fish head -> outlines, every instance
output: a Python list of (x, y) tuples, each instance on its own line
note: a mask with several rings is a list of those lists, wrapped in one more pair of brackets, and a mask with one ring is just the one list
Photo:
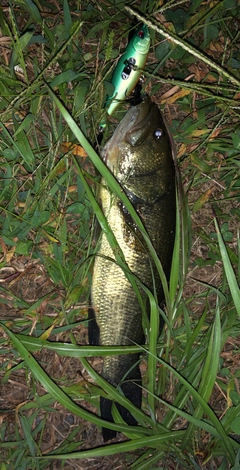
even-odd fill
[(155, 195), (147, 196), (152, 198), (159, 197), (159, 191), (168, 185), (168, 180), (172, 181), (174, 171), (173, 156), (173, 144), (170, 134), (159, 109), (156, 103), (152, 102), (148, 95), (146, 96), (141, 103), (130, 108), (116, 129), (113, 135), (104, 147), (102, 154), (103, 160), (122, 186), (129, 191), (131, 191), (139, 197), (139, 188), (136, 194), (136, 188), (142, 187), (144, 192), (154, 191)]

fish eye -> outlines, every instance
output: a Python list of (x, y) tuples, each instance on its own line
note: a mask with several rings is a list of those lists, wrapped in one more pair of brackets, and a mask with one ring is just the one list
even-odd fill
[(162, 137), (163, 133), (163, 130), (161, 128), (157, 128), (154, 133), (155, 138), (158, 140)]

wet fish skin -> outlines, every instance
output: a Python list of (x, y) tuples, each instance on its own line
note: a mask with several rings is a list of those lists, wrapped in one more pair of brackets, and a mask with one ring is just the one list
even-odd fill
[[(175, 170), (173, 161), (171, 140), (158, 106), (147, 96), (141, 104), (131, 107), (118, 126), (112, 137), (106, 144), (101, 157), (119, 182), (140, 216), (162, 263), (167, 279), (169, 278), (175, 233), (176, 208), (175, 203)], [(126, 345), (141, 344), (145, 341), (142, 326), (142, 311), (134, 291), (121, 268), (109, 258), (116, 259), (104, 233), (103, 232), (99, 252), (95, 259), (92, 282), (89, 333), (90, 344), (111, 345)], [(162, 285), (155, 267), (151, 263), (151, 259), (141, 234), (126, 209), (115, 195), (111, 193), (103, 179), (99, 195), (101, 206), (111, 228), (124, 254), (129, 269), (153, 292), (152, 269), (159, 303), (164, 300)], [(102, 376), (115, 387), (120, 385), (124, 393), (137, 407), (141, 408), (141, 375), (138, 363), (140, 355), (104, 356)], [(101, 397), (100, 406), (102, 418), (112, 422), (111, 401)], [(124, 407), (117, 405), (122, 416), (129, 425), (137, 424), (136, 420)], [(115, 436), (116, 432), (103, 428), (103, 436), (105, 441)], [(149, 315), (149, 308), (146, 293), (141, 292)]]

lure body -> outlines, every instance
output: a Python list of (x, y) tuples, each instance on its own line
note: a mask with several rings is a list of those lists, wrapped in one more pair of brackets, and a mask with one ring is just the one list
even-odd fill
[(122, 100), (125, 100), (131, 93), (137, 84), (144, 68), (146, 63), (150, 45), (150, 38), (147, 26), (145, 25), (141, 25), (130, 40), (124, 53), (119, 60), (113, 74), (111, 82), (115, 88), (114, 93), (111, 97), (108, 97), (105, 107), (108, 107), (107, 114), (112, 115)]

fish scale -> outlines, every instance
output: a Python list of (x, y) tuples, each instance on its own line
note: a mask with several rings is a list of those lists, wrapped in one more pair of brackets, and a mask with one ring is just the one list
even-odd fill
[[(167, 279), (169, 278), (175, 234), (176, 207), (175, 180), (175, 170), (172, 154), (171, 138), (157, 106), (147, 95), (142, 103), (130, 108), (122, 120), (111, 138), (106, 144), (102, 152), (102, 158), (123, 188), (141, 218), (161, 262)], [(103, 232), (98, 253), (95, 259), (92, 282), (89, 330), (90, 343), (111, 346), (141, 344), (145, 341), (142, 325), (142, 309), (134, 290), (121, 268), (116, 263), (113, 251), (108, 242), (106, 236)], [(164, 299), (163, 290), (159, 276), (140, 232), (126, 209), (118, 198), (108, 188), (103, 179), (98, 196), (103, 211), (124, 255), (128, 268), (153, 292), (155, 287), (160, 304)], [(141, 408), (141, 376), (139, 366), (139, 353), (130, 355), (104, 356), (102, 376), (111, 384), (116, 387), (120, 385), (124, 393), (137, 407)], [(112, 422), (111, 401), (101, 397), (100, 401), (101, 417)], [(124, 407), (117, 405), (124, 420), (131, 425), (137, 424), (135, 419)], [(116, 435), (114, 431), (103, 428), (103, 440), (108, 440)], [(141, 296), (148, 315), (149, 309), (147, 294), (140, 288)]]

